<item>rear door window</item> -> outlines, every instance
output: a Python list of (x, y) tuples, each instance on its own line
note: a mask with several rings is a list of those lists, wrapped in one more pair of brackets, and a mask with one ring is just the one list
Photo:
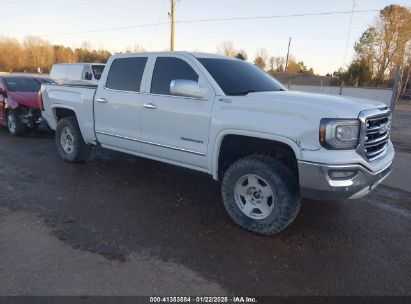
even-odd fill
[(144, 71), (147, 61), (147, 57), (132, 57), (128, 58), (118, 58), (113, 61), (111, 65), (106, 84), (106, 88), (117, 90), (125, 91), (140, 92), (140, 88), (143, 75)]

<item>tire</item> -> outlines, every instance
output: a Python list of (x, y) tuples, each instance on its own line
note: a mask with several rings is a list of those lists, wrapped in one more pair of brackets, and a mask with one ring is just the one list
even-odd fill
[(25, 124), (19, 119), (18, 112), (15, 110), (11, 110), (6, 113), (7, 126), (9, 133), (14, 136), (20, 136), (26, 133), (27, 130)]
[(83, 162), (89, 159), (91, 152), (91, 147), (85, 143), (83, 138), (77, 121), (75, 117), (67, 117), (60, 120), (57, 125), (55, 136), (56, 143), (58, 151), (60, 155), (65, 161), (70, 162)]
[(291, 170), (275, 159), (268, 156), (256, 155), (242, 158), (233, 163), (224, 174), (222, 185), (222, 194), (224, 205), (229, 215), (237, 224), (246, 229), (255, 233), (263, 235), (272, 235), (281, 231), (293, 222), (299, 213), (301, 202), (298, 183)]

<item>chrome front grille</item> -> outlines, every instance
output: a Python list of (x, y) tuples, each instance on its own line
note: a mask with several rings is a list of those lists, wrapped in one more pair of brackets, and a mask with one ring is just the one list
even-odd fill
[(383, 109), (377, 109), (369, 111), (365, 111), (360, 114), (360, 118), (362, 123), (362, 140), (360, 141), (359, 152), (364, 156), (370, 161), (376, 160), (377, 158), (382, 157), (385, 153), (388, 147), (388, 143), (390, 135), (391, 119), (391, 114), (389, 108)]

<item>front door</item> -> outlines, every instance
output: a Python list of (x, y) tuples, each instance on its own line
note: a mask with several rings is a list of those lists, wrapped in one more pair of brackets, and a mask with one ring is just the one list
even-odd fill
[[(198, 68), (190, 61), (179, 55), (164, 55), (157, 57), (152, 72), (151, 84), (147, 84), (148, 92), (143, 96), (141, 118), (141, 132), (142, 152), (147, 155), (199, 168), (207, 169), (207, 153), (209, 126), (214, 94), (211, 87), (202, 75)], [(209, 93), (208, 98), (203, 99), (171, 95), (170, 86), (171, 80), (181, 79), (198, 81), (201, 86), (208, 89)]]
[(140, 113), (142, 97), (141, 90), (140, 90), (148, 57), (130, 57), (124, 56), (113, 60), (108, 71), (106, 84), (100, 83), (95, 98), (95, 128), (98, 141), (104, 146), (108, 146), (115, 149), (127, 152), (140, 152)]

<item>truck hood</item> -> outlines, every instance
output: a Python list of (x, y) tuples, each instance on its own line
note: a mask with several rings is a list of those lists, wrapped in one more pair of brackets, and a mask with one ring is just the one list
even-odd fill
[(250, 93), (246, 96), (253, 99), (262, 100), (269, 99), (273, 102), (273, 106), (275, 106), (276, 102), (283, 104), (301, 105), (301, 111), (308, 107), (313, 109), (318, 108), (323, 114), (328, 113), (329, 117), (342, 118), (356, 118), (361, 111), (370, 109), (387, 107), (383, 102), (377, 101), (354, 97), (330, 95), (310, 93), (295, 91), (276, 91), (272, 92), (260, 92)]
[(30, 108), (36, 109), (40, 109), (37, 101), (38, 99), (38, 93), (36, 92), (14, 92), (8, 91), (7, 93), (9, 98), (10, 98), (16, 103), (20, 105), (24, 105)]
[(384, 103), (376, 101), (358, 98), (342, 96), (325, 95), (292, 91), (275, 91), (271, 92), (260, 92), (250, 93), (244, 96), (231, 96), (228, 98), (220, 98), (221, 102), (217, 104), (218, 110), (218, 117), (214, 117), (214, 124), (219, 125), (223, 125), (228, 129), (238, 129), (261, 133), (269, 134), (294, 141), (299, 148), (303, 151), (315, 151), (322, 148), (319, 142), (319, 130), (321, 119), (325, 118), (350, 119), (357, 119), (360, 111), (387, 107)]

